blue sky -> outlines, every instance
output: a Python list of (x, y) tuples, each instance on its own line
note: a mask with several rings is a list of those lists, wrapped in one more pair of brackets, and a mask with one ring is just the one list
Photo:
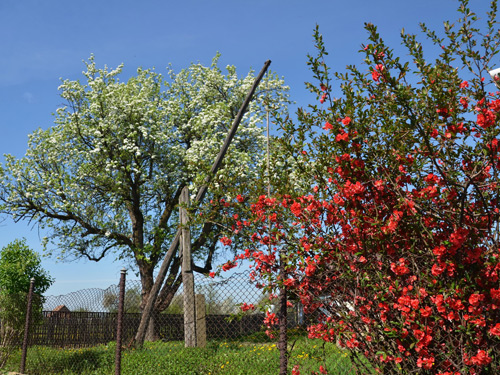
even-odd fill
[[(64, 103), (58, 95), (59, 78), (82, 79), (83, 61), (94, 53), (98, 65), (114, 67), (123, 62), (126, 74), (133, 74), (138, 66), (153, 68), (162, 73), (170, 62), (176, 71), (194, 62), (209, 64), (218, 50), (222, 54), (220, 66), (235, 65), (242, 76), (251, 68), (259, 71), (265, 60), (272, 60), (271, 69), (284, 77), (291, 90), (291, 98), (303, 107), (312, 100), (303, 83), (312, 79), (306, 64), (308, 53), (314, 53), (312, 35), (315, 25), (319, 24), (330, 54), (328, 61), (333, 70), (343, 70), (347, 64), (359, 64), (361, 56), (356, 53), (367, 38), (362, 24), (369, 22), (376, 23), (383, 38), (397, 50), (400, 46), (399, 34), (403, 26), (407, 32), (417, 33), (421, 21), (440, 31), (443, 20), (456, 20), (458, 1), (452, 0), (360, 0), (319, 2), (291, 0), (193, 0), (173, 1), (88, 0), (84, 2), (53, 0), (1, 0), (0, 5), (0, 141), (0, 155), (7, 153), (20, 157), (26, 152), (28, 134), (38, 128), (49, 128), (53, 123), (52, 113)], [(47, 294), (61, 294), (89, 287), (105, 287), (118, 281), (120, 270), (124, 264), (110, 260), (98, 263), (56, 263), (53, 259), (43, 258), (43, 266), (57, 280)], [(7, 220), (0, 225), (0, 248), (17, 238), (25, 237), (32, 248), (41, 251), (40, 238), (44, 236), (33, 223), (15, 223)], [(488, 0), (471, 0), (472, 6), (481, 16), (487, 8)]]

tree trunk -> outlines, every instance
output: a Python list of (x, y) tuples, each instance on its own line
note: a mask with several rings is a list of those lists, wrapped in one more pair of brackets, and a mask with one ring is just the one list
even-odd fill
[(158, 324), (160, 316), (160, 312), (155, 309), (152, 313), (151, 316), (146, 333), (145, 340), (146, 341), (152, 342), (160, 340), (159, 332), (158, 328)]
[[(174, 264), (158, 298), (152, 312), (145, 335), (145, 341), (157, 341), (161, 339), (158, 327), (161, 323), (161, 313), (169, 307), (182, 282), (182, 277), (179, 271), (179, 267), (175, 267), (176, 264)], [(149, 296), (151, 288), (147, 291), (143, 291), (142, 296), (141, 311)], [(147, 283), (143, 283), (144, 286)]]
[[(141, 278), (141, 284), (142, 288), (141, 295), (141, 311), (143, 311), (145, 305), (149, 297), (154, 281), (153, 273), (152, 268), (142, 262), (138, 262)], [(155, 309), (154, 309), (146, 331), (145, 340), (148, 341), (155, 341), (159, 340), (156, 327), (156, 323), (158, 319), (159, 312)]]

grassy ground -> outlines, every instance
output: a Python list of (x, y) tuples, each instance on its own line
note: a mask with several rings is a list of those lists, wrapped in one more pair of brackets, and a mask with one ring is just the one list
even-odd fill
[[(279, 373), (279, 353), (274, 343), (233, 342), (210, 342), (206, 348), (194, 348), (186, 349), (183, 342), (157, 342), (145, 344), (142, 350), (125, 350), (122, 354), (122, 375), (186, 375), (190, 374), (209, 375), (240, 375), (244, 374), (273, 375)], [(90, 348), (80, 349), (56, 349), (44, 347), (34, 347), (29, 349), (26, 370), (29, 375), (73, 374), (104, 375), (114, 374), (115, 343)], [(301, 365), (301, 373), (309, 374), (313, 371), (318, 371), (320, 365), (326, 367), (330, 374), (350, 374), (354, 372), (347, 354), (332, 345), (323, 346), (323, 342), (301, 338), (297, 340), (290, 357), (290, 370), (295, 363)], [(2, 371), (17, 371), (20, 363), (20, 352), (16, 352)]]

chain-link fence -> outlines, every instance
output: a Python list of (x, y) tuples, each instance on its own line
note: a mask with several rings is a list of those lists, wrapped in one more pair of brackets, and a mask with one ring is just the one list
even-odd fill
[[(185, 353), (184, 291), (182, 285), (172, 298), (167, 308), (153, 313), (147, 332), (145, 345), (138, 350), (132, 345), (141, 319), (141, 285), (139, 281), (130, 280), (123, 284), (123, 316), (119, 319), (120, 285), (113, 285), (106, 289), (87, 289), (61, 296), (47, 296), (43, 305), (43, 310), (30, 328), (27, 343), (27, 356), (21, 359), (21, 351), (14, 353), (5, 368), (11, 370), (18, 370), (20, 361), (26, 361), (26, 374), (110, 374), (114, 373), (131, 374), (184, 374), (253, 373), (259, 363), (267, 369), (261, 374), (274, 373), (271, 369), (279, 363), (277, 347), (264, 332), (264, 313), (258, 309), (242, 312), (240, 307), (244, 303), (258, 305), (270, 299), (250, 281), (248, 273), (239, 273), (220, 281), (216, 281), (202, 275), (197, 275), (195, 283), (196, 305), (196, 332), (199, 348)], [(320, 360), (324, 362), (334, 360), (337, 373), (352, 373), (352, 367), (346, 353), (332, 345), (333, 357), (329, 358), (328, 352), (317, 343), (313, 346), (308, 343), (297, 347), (290, 353), (291, 365), (297, 363), (314, 368)], [(292, 305), (288, 312), (291, 343), (299, 339), (306, 342), (304, 330), (298, 328), (303, 320), (300, 305)], [(231, 372), (228, 367), (239, 363), (237, 372)], [(117, 347), (117, 327), (121, 328), (119, 340), (122, 344)]]
[[(43, 323), (33, 327), (30, 336), (30, 345), (46, 345), (56, 347), (87, 347), (109, 342), (115, 340), (117, 316), (119, 288), (115, 284), (106, 289), (87, 289), (61, 296), (47, 296), (44, 304)], [(195, 295), (204, 297), (206, 336), (207, 340), (235, 340), (262, 330), (264, 314), (258, 310), (237, 316), (243, 303), (259, 304), (265, 297), (249, 280), (248, 273), (234, 275), (222, 281), (215, 281), (201, 275), (196, 280)], [(182, 285), (173, 298), (167, 309), (153, 314), (148, 334), (149, 340), (176, 341), (184, 339), (184, 299)], [(134, 337), (140, 323), (141, 285), (139, 281), (132, 280), (126, 282), (124, 306), (123, 331), (124, 344), (128, 342)], [(292, 309), (289, 316), (290, 326), (297, 326), (301, 309)]]

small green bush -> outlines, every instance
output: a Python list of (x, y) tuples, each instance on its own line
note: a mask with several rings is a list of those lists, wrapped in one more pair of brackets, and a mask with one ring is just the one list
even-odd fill
[(41, 267), (41, 260), (38, 254), (27, 246), (25, 240), (15, 240), (0, 250), (0, 370), (5, 364), (12, 352), (20, 343), (26, 319), (27, 297), (32, 277), (34, 281), (34, 292), (32, 306), (32, 320), (34, 324), (41, 315), (43, 300), (42, 294), (49, 288), (53, 281)]

